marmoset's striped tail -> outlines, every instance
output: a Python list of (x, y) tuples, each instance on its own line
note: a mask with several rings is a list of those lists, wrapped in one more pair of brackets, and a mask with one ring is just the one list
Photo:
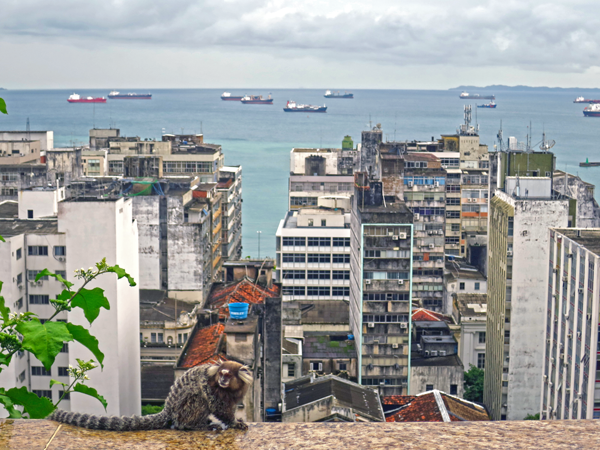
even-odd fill
[(168, 428), (169, 424), (169, 420), (165, 411), (153, 415), (141, 416), (122, 417), (110, 416), (101, 416), (56, 410), (47, 419), (90, 429), (108, 430), (115, 431), (127, 431), (146, 430)]

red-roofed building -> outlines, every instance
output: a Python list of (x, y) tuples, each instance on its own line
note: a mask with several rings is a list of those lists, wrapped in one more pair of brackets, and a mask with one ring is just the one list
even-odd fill
[(225, 318), (229, 317), (229, 310), (227, 306), (230, 303), (236, 303), (240, 302), (247, 303), (251, 305), (264, 304), (266, 298), (275, 298), (280, 296), (280, 290), (278, 285), (274, 285), (270, 288), (261, 285), (247, 278), (225, 285), (220, 284), (214, 286), (206, 302), (206, 307), (212, 309), (218, 309), (220, 318)]
[(412, 311), (412, 322), (421, 321), (442, 321), (450, 324), (454, 323), (452, 317), (433, 311), (423, 308), (417, 308)]
[(437, 390), (434, 390), (414, 396), (399, 396), (383, 397), (382, 403), (386, 411), (386, 422), (450, 422), (473, 421), (486, 421), (490, 419), (485, 407), (445, 393)]
[(194, 329), (190, 338), (187, 342), (183, 349), (177, 364), (177, 369), (188, 369), (199, 365), (216, 362), (220, 359), (226, 359), (225, 353), (226, 335), (224, 332), (225, 324), (218, 323), (204, 328), (198, 327)]

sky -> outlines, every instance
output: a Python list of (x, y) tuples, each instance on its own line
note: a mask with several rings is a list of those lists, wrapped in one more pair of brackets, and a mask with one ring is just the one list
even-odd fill
[(462, 85), (483, 86), (493, 84), (597, 88), (600, 72), (600, 2), (596, 0), (377, 0), (356, 2), (348, 0), (54, 0), (0, 0), (0, 87), (11, 89), (136, 88), (254, 88), (425, 89), (446, 89)]

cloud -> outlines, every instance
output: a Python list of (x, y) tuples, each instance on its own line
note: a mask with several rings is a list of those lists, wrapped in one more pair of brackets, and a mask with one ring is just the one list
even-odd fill
[(253, 52), (267, 52), (282, 58), (308, 55), (337, 60), (361, 59), (396, 65), (430, 65), (462, 67), (511, 67), (527, 70), (562, 72), (581, 72), (598, 65), (600, 49), (600, 5), (596, 1), (488, 0), (461, 0), (381, 1), (370, 3), (346, 1), (286, 0), (169, 0), (74, 1), (4, 0), (0, 22), (0, 33), (4, 39), (33, 41), (38, 40), (68, 42), (74, 46), (94, 46), (110, 44), (172, 47), (189, 50), (218, 49), (246, 49)]

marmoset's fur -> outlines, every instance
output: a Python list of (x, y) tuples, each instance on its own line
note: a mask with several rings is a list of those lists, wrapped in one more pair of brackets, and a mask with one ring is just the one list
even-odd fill
[(171, 428), (182, 430), (208, 430), (212, 423), (211, 416), (231, 428), (246, 430), (248, 426), (242, 421), (236, 420), (234, 415), (237, 405), (242, 399), (252, 381), (252, 375), (247, 367), (232, 361), (227, 361), (217, 365), (201, 365), (188, 370), (184, 375), (175, 381), (166, 400), (163, 411), (157, 414), (144, 416), (119, 417), (98, 416), (57, 410), (50, 415), (48, 419), (91, 429), (122, 431), (145, 430)]

